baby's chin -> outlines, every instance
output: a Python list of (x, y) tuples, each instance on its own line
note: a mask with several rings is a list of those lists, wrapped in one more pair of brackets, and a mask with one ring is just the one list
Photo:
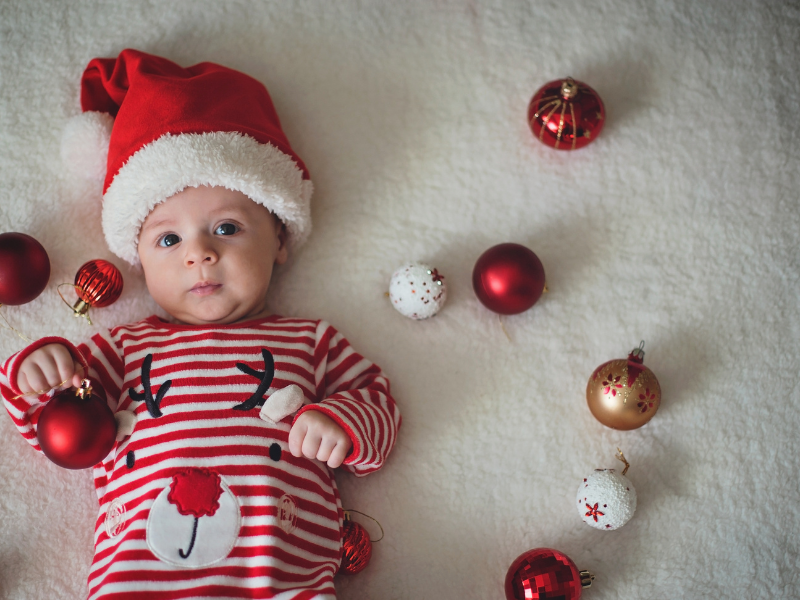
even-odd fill
[(202, 305), (204, 306), (177, 309), (173, 307), (161, 306), (172, 318), (178, 324), (202, 326), (224, 325), (251, 320), (270, 314), (263, 306), (256, 307), (234, 306), (218, 306)]

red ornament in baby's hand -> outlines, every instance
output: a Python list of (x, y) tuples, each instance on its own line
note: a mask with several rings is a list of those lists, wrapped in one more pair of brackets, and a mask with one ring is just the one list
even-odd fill
[(38, 297), (47, 285), (50, 274), (50, 263), (48, 255), (42, 245), (35, 239), (27, 234), (10, 232), (0, 234), (0, 304), (13, 305), (19, 305), (27, 303)]
[(69, 469), (82, 469), (91, 467), (102, 461), (112, 448), (115, 441), (117, 428), (113, 413), (104, 400), (93, 393), (88, 380), (84, 378), (78, 391), (66, 390), (55, 394), (47, 403), (39, 416), (37, 427), (37, 437), (43, 453), (53, 462), (59, 466)]

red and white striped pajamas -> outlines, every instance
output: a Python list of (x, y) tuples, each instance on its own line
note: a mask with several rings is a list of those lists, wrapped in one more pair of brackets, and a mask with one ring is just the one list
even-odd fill
[[(393, 447), (401, 419), (382, 370), (355, 352), (344, 337), (325, 322), (272, 316), (246, 323), (212, 327), (173, 325), (155, 316), (106, 332), (77, 347), (60, 338), (44, 338), (10, 358), (0, 370), (0, 388), (6, 408), (23, 436), (38, 450), (35, 427), (47, 396), (34, 400), (19, 397), (16, 380), (19, 363), (35, 349), (51, 342), (62, 343), (89, 368), (89, 377), (102, 387), (114, 413), (130, 411), (136, 416), (134, 431), (116, 444), (104, 461), (94, 467), (94, 481), (100, 504), (95, 530), (95, 554), (88, 581), (90, 600), (222, 598), (334, 599), (333, 578), (341, 558), (342, 509), (332, 470), (320, 461), (293, 457), (288, 449), (288, 435), (294, 417), (307, 410), (319, 410), (345, 429), (354, 446), (342, 467), (361, 477), (380, 468)], [(269, 418), (261, 407), (275, 392), (298, 385), (304, 405), (294, 414)]]

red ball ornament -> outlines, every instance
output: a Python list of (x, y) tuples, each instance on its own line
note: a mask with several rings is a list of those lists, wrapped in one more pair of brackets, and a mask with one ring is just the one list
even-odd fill
[(76, 316), (84, 316), (91, 323), (87, 313), (90, 307), (102, 308), (113, 304), (121, 295), (123, 288), (123, 278), (118, 268), (110, 262), (101, 259), (97, 259), (88, 262), (81, 266), (76, 275), (74, 285), (79, 298), (73, 307)]
[(108, 454), (114, 445), (117, 429), (114, 415), (104, 400), (92, 393), (89, 380), (84, 378), (78, 391), (66, 390), (56, 394), (49, 400), (40, 414), (37, 425), (37, 437), (43, 453), (58, 466), (69, 469), (82, 469), (94, 466)]
[(340, 567), (338, 572), (344, 574), (355, 574), (363, 570), (368, 564), (370, 560), (372, 552), (372, 545), (368, 533), (364, 527), (358, 523), (351, 520), (349, 514), (345, 512), (343, 528), (342, 558)]
[(548, 548), (536, 548), (523, 553), (513, 562), (507, 573), (505, 581), (505, 594), (507, 600), (543, 600), (548, 599), (579, 600), (583, 588), (590, 587), (594, 576), (587, 571), (579, 571), (572, 560), (560, 551)]
[(500, 314), (518, 314), (532, 307), (539, 299), (545, 289), (545, 274), (543, 266), (536, 254), (524, 246), (513, 243), (503, 243), (495, 246), (487, 250), (480, 256), (473, 269), (472, 281), (474, 290), (481, 303), (491, 310)]
[(47, 285), (50, 274), (50, 263), (48, 255), (42, 245), (35, 239), (27, 234), (10, 232), (0, 234), (0, 304), (13, 305), (19, 305), (27, 303), (38, 297)]
[(584, 147), (593, 141), (601, 132), (605, 119), (604, 105), (598, 94), (591, 88), (585, 84), (568, 77), (546, 83), (533, 95), (528, 108), (528, 121), (534, 135), (543, 143), (556, 149), (573, 150)]

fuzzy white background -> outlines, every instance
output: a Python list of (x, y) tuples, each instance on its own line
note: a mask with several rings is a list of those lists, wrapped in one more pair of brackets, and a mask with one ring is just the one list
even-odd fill
[[(109, 253), (102, 236), (96, 192), (76, 187), (59, 162), (60, 137), (66, 120), (78, 112), (78, 80), (87, 61), (131, 47), (162, 55), (186, 66), (209, 59), (243, 71), (267, 84), (292, 145), (309, 166), (315, 185), (312, 238), (279, 273), (272, 289), (272, 308), (287, 315), (327, 319), (388, 373), (405, 419), (398, 444), (384, 470), (365, 479), (339, 478), (344, 504), (376, 517), (387, 531), (366, 571), (337, 583), (341, 599), (501, 599), (505, 572), (517, 554), (539, 545), (558, 548), (598, 576), (585, 599), (788, 598), (800, 596), (800, 442), (800, 302), (800, 67), (800, 7), (797, 2), (732, 0), (366, 1), (349, 0), (112, 2), (23, 0), (0, 3), (0, 231), (26, 232), (41, 241), (52, 259), (52, 277), (44, 294), (27, 306), (2, 308), (8, 320), (30, 337), (58, 334), (80, 342), (94, 329), (73, 316), (55, 292), (89, 258), (111, 258), (123, 271), (126, 289), (117, 305), (94, 311), (96, 328), (143, 318), (155, 310), (140, 275)], [(15, 600), (84, 598), (97, 505), (89, 471), (65, 472), (31, 450), (4, 414), (0, 417), (0, 597)], [(663, 403), (658, 415), (640, 431), (616, 432), (597, 423), (586, 408), (585, 383), (596, 365), (625, 354), (646, 339), (646, 362), (662, 383)], [(596, 142), (574, 153), (553, 151), (536, 141), (526, 125), (526, 104), (540, 84), (568, 74), (593, 86), (605, 101), (608, 122)], [(503, 320), (479, 305), (471, 289), (471, 267), (484, 249), (506, 240), (526, 244), (543, 259), (550, 291), (532, 310)], [(628, 456), (640, 503), (633, 521), (617, 532), (598, 532), (582, 522), (572, 502), (581, 479), (596, 467), (614, 467), (617, 445)], [(384, 296), (392, 270), (411, 258), (431, 262), (447, 277), (451, 299), (437, 318), (412, 323), (394, 311)], [(0, 333), (1, 358), (21, 349), (23, 342), (7, 331)]]

